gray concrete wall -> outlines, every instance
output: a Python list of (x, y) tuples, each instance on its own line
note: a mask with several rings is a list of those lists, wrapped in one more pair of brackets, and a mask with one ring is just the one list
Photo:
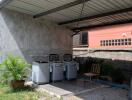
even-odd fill
[(132, 48), (127, 49), (129, 48), (123, 49), (97, 49), (83, 48), (73, 48), (73, 55), (76, 57), (88, 57), (99, 58), (110, 59), (115, 60), (119, 60), (132, 61)]
[(99, 49), (95, 49), (81, 48), (75, 48), (74, 47), (73, 52), (74, 57), (76, 57), (84, 58), (81, 62), (85, 61), (84, 62), (88, 59), (89, 59), (89, 57), (94, 59), (96, 61), (98, 59), (103, 59), (108, 63), (112, 65), (114, 66), (112, 67), (116, 67), (121, 69), (124, 73), (128, 81), (129, 79), (129, 82), (132, 75), (132, 49), (124, 49), (124, 53), (123, 51), (118, 51), (121, 49), (112, 49), (115, 51), (111, 51), (109, 48), (109, 50), (107, 49), (103, 50)]
[(75, 46), (75, 47), (80, 45), (80, 34), (76, 34), (78, 35), (74, 35), (73, 38), (73, 46)]
[[(61, 27), (49, 21), (41, 19), (33, 19), (32, 16), (25, 14), (20, 13), (15, 11), (13, 11), (6, 9), (2, 9), (0, 12), (0, 51), (5, 53), (10, 52), (12, 52), (16, 54), (20, 54), (24, 56), (28, 61), (32, 61), (31, 56), (47, 55), (50, 53), (57, 53), (61, 55), (65, 53), (72, 53), (72, 42), (71, 31), (63, 27)], [(4, 59), (2, 58), (0, 58), (0, 59)]]

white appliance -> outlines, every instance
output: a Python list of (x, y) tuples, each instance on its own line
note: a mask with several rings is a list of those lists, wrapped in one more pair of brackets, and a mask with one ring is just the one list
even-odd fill
[(50, 75), (50, 70), (49, 63), (43, 62), (33, 62), (32, 69), (32, 81), (37, 84), (42, 84), (49, 83)]
[(63, 62), (65, 74), (65, 79), (69, 80), (74, 79), (78, 78), (77, 77), (77, 71), (79, 68), (79, 64), (76, 62), (72, 60), (72, 55), (70, 54), (65, 54), (63, 57)]
[(59, 81), (63, 80), (64, 79), (63, 75), (64, 76), (63, 74), (64, 70), (62, 63), (60, 63), (59, 59), (59, 55), (57, 54), (51, 54), (49, 55), (50, 67), (50, 79), (52, 82)]

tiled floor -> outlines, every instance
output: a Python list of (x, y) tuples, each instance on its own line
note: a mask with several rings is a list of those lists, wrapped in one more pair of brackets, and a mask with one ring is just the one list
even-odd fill
[(128, 100), (128, 91), (121, 89), (117, 88), (119, 89), (115, 88), (102, 88), (100, 89), (99, 89), (92, 91), (84, 93), (80, 95), (77, 95), (77, 97), (82, 98), (79, 100)]
[(128, 100), (128, 91), (126, 90), (121, 89), (117, 88), (113, 88), (108, 86), (106, 86), (99, 84), (91, 82), (85, 82), (85, 83), (81, 81), (65, 81), (61, 82), (59, 82), (43, 85), (41, 85), (38, 87), (38, 91), (47, 92), (51, 95), (52, 95), (51, 98), (52, 98), (51, 100), (54, 100), (55, 98), (53, 99), (52, 96), (54, 97), (57, 96), (59, 98), (63, 97), (63, 100)]

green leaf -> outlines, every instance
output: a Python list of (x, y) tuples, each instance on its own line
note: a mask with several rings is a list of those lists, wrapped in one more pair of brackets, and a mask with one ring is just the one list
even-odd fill
[[(12, 78), (15, 80), (22, 80), (26, 77), (24, 76), (28, 77), (28, 73), (29, 73), (27, 69), (31, 69), (31, 65), (26, 62), (23, 58), (19, 56), (15, 56), (11, 54), (9, 54), (6, 59), (1, 63), (3, 64), (0, 64), (0, 70), (5, 70), (4, 74), (3, 75), (3, 76), (5, 79)], [(6, 72), (10, 72), (8, 74), (10, 75), (5, 75), (8, 73)]]

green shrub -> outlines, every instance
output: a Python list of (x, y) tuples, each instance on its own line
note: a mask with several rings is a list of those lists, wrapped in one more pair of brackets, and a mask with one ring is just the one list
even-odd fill
[(23, 80), (28, 77), (28, 74), (30, 70), (31, 66), (31, 65), (27, 63), (24, 59), (19, 56), (15, 56), (10, 54), (11, 55), (8, 55), (6, 59), (2, 62), (0, 66), (0, 70), (4, 71), (3, 72), (2, 76), (3, 82), (7, 82), (9, 80)]

